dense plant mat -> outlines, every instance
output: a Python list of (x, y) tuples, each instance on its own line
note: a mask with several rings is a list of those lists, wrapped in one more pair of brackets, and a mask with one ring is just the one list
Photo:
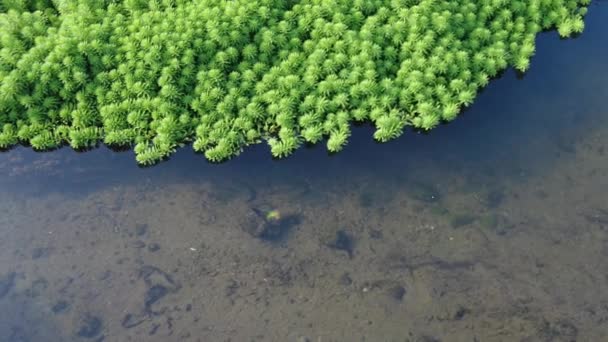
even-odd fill
[(583, 31), (583, 20), (589, 0), (149, 0), (0, 0), (0, 149), (24, 142), (39, 150), (53, 149), (66, 143), (79, 150), (101, 142), (116, 146), (133, 146), (139, 163), (152, 164), (171, 154), (179, 146), (190, 142), (211, 161), (220, 161), (238, 154), (244, 146), (266, 141), (275, 157), (287, 156), (303, 144), (326, 140), (328, 151), (340, 151), (348, 142), (351, 121), (371, 121), (376, 127), (374, 139), (385, 142), (401, 135), (406, 125), (425, 130), (455, 118), (462, 109), (473, 102), (478, 91), (509, 65), (526, 72), (535, 49), (535, 36), (543, 30), (556, 28), (563, 38)]

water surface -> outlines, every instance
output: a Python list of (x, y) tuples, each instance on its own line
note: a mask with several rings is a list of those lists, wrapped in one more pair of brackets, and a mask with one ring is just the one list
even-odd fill
[[(115, 152), (103, 147), (82, 154), (67, 149), (39, 154), (21, 146), (0, 155), (0, 341), (602, 341), (608, 339), (608, 167), (607, 149), (608, 123), (608, 4), (597, 2), (591, 6), (585, 33), (576, 39), (560, 40), (555, 32), (541, 34), (530, 72), (522, 76), (510, 70), (484, 90), (473, 107), (453, 122), (425, 135), (409, 131), (401, 139), (385, 144), (373, 143), (371, 126), (358, 127), (345, 151), (329, 156), (323, 146), (305, 147), (286, 160), (272, 160), (267, 146), (254, 146), (232, 161), (214, 166), (186, 147), (165, 162), (151, 168), (137, 168), (132, 151)], [(266, 220), (266, 212), (275, 209), (281, 214), (278, 221)]]

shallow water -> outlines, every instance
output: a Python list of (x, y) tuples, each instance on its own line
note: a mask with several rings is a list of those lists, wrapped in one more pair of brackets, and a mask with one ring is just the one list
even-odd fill
[[(492, 83), (464, 115), (427, 135), (411, 132), (388, 144), (374, 144), (370, 126), (359, 127), (345, 151), (329, 157), (322, 145), (303, 149), (287, 160), (273, 161), (266, 146), (254, 146), (227, 164), (211, 165), (185, 147), (168, 161), (151, 168), (137, 168), (132, 152), (112, 152), (103, 147), (81, 154), (68, 149), (39, 154), (22, 147), (0, 154), (0, 327), (0, 341), (528, 341), (608, 341), (608, 139), (608, 4), (597, 2), (590, 9), (585, 33), (576, 39), (560, 40), (555, 32), (541, 35), (531, 69), (523, 78), (511, 70)], [(264, 214), (274, 208), (282, 215), (279, 221), (267, 220)]]

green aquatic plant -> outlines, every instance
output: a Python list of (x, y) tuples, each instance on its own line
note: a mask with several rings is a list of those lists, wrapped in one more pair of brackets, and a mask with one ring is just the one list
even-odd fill
[(30, 144), (35, 150), (48, 150), (67, 144), (78, 149), (94, 146), (100, 141), (113, 146), (133, 147), (139, 164), (154, 164), (188, 142), (214, 163), (238, 155), (245, 146), (266, 141), (274, 157), (288, 156), (304, 143), (317, 143), (325, 139), (329, 151), (338, 152), (348, 143), (352, 121), (370, 121), (376, 126), (375, 139), (384, 142), (400, 136), (408, 125), (425, 131), (456, 118), (462, 108), (472, 105), (478, 91), (508, 66), (526, 71), (535, 52), (535, 37), (543, 30), (556, 29), (563, 38), (583, 31), (588, 0), (199, 0), (0, 0), (0, 149), (20, 143)]
[(279, 211), (275, 209), (272, 209), (266, 213), (266, 220), (269, 221), (277, 221), (281, 219), (281, 215)]

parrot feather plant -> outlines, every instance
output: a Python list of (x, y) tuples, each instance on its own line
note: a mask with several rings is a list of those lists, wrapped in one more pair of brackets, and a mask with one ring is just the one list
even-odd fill
[(134, 149), (139, 164), (154, 164), (189, 142), (210, 161), (219, 162), (239, 154), (245, 146), (266, 141), (274, 157), (287, 157), (303, 144), (326, 141), (328, 151), (338, 152), (348, 144), (352, 121), (369, 121), (375, 125), (374, 139), (384, 142), (399, 137), (408, 126), (429, 131), (443, 121), (453, 121), (464, 107), (472, 105), (479, 90), (509, 66), (525, 73), (535, 52), (535, 38), (540, 31), (556, 29), (563, 38), (582, 32), (589, 0), (198, 0), (0, 0), (0, 149), (27, 143), (37, 150), (49, 150), (67, 144), (79, 150), (101, 143)]

